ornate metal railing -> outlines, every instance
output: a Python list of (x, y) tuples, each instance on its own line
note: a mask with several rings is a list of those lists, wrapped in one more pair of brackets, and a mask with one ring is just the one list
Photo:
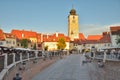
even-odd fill
[[(43, 51), (35, 50), (20, 49), (14, 49), (5, 47), (1, 47), (0, 45), (0, 80), (4, 80), (3, 79), (5, 75), (9, 70), (10, 69), (15, 65), (20, 62), (22, 63), (26, 61), (34, 59), (37, 60), (37, 58), (44, 58), (43, 55)], [(59, 52), (57, 51), (53, 51), (55, 52), (47, 52), (47, 55), (46, 53), (47, 58), (50, 58), (55, 56), (59, 56)]]

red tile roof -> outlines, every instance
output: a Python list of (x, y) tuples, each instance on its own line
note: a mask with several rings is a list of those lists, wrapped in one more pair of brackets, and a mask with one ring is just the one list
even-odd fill
[(70, 40), (70, 38), (61, 33), (58, 33), (58, 37), (56, 34), (47, 35), (43, 35), (43, 41), (46, 42), (57, 42), (59, 38), (64, 38), (66, 42), (69, 42)]
[(110, 43), (111, 42), (110, 35), (111, 34), (107, 34), (103, 36), (99, 41), (101, 43)]
[(120, 26), (111, 26), (110, 28), (111, 32), (120, 30)]
[(95, 39), (87, 40), (84, 42), (90, 44), (103, 43), (111, 43), (110, 34), (108, 33), (109, 34), (105, 34), (101, 36), (100, 35), (100, 39), (99, 36), (97, 39), (96, 37), (96, 41)]
[(87, 40), (99, 40), (104, 36), (101, 35), (88, 35)]
[(85, 40), (85, 38), (83, 34), (84, 33), (79, 33), (79, 39), (81, 40)]
[(7, 38), (11, 38), (15, 39), (16, 37), (16, 36), (10, 33), (4, 33), (5, 37)]
[[(37, 38), (37, 42), (40, 43), (40, 42), (44, 41), (45, 42), (57, 42), (59, 38), (64, 38), (66, 42), (69, 42), (70, 40), (70, 38), (61, 33), (49, 34), (48, 35), (46, 34), (42, 35), (42, 34), (31, 31), (19, 30), (12, 30), (11, 33), (15, 35), (17, 35), (15, 36), (19, 39), (25, 38), (28, 39), (32, 37)], [(41, 39), (42, 37), (43, 40), (41, 41)]]
[(33, 38), (37, 38), (37, 33), (32, 31), (19, 30), (12, 30), (11, 33), (15, 35), (17, 35), (15, 36), (19, 39), (25, 38), (26, 39)]
[(104, 32), (103, 35), (90, 35), (89, 34), (88, 39), (83, 39), (85, 38), (81, 39), (76, 39), (75, 38), (74, 43), (79, 44), (92, 44), (105, 43), (111, 43), (110, 34), (109, 32)]
[(114, 27), (110, 27), (111, 34), (114, 35), (119, 35), (120, 33), (120, 26), (112, 26)]

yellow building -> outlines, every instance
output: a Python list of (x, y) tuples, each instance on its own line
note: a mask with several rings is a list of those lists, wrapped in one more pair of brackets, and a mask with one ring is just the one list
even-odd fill
[(79, 28), (78, 19), (78, 15), (76, 14), (76, 10), (75, 9), (71, 9), (70, 13), (68, 17), (68, 36), (71, 38), (69, 39), (73, 41), (74, 39), (78, 39), (79, 37)]
[[(51, 51), (58, 50), (57, 47), (57, 42), (43, 42), (43, 45), (41, 46), (44, 46), (43, 49), (43, 51), (45, 46), (48, 46), (48, 51)], [(68, 50), (69, 50), (69, 42), (65, 42), (66, 44), (66, 45), (65, 49)]]

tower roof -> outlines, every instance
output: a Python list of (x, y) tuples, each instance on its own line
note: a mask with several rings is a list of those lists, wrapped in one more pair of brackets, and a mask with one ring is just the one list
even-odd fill
[(76, 11), (73, 7), (70, 12), (71, 15), (76, 15)]

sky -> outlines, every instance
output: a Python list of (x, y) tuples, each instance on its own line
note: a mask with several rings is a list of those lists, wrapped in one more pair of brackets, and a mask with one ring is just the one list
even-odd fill
[(73, 7), (76, 11), (79, 17), (79, 32), (84, 34), (85, 36), (90, 35), (98, 34), (102, 34), (103, 31), (109, 31), (109, 27), (112, 26), (120, 25), (120, 0), (0, 0), (0, 28), (5, 32), (11, 32), (12, 29), (26, 30), (30, 30), (35, 31), (39, 33), (52, 33), (57, 32), (64, 33), (66, 36), (68, 32), (68, 17), (69, 13), (72, 8)]

